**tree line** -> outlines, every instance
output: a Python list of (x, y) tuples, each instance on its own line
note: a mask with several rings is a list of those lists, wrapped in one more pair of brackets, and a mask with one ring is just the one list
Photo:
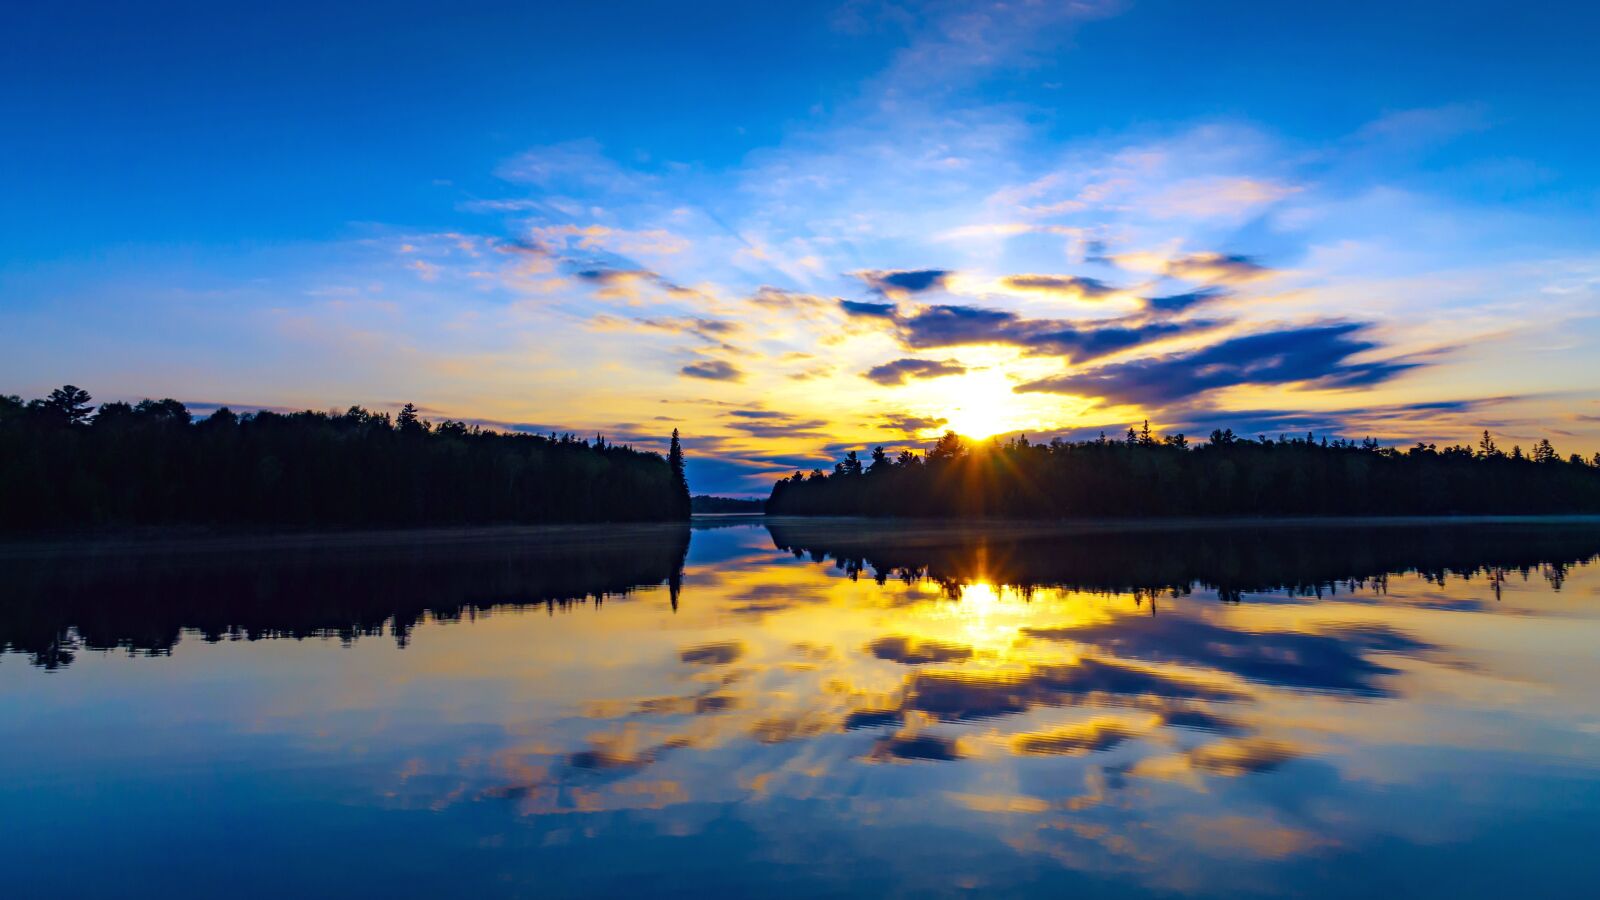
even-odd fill
[(893, 457), (877, 446), (866, 461), (850, 450), (831, 471), (798, 472), (775, 483), (766, 507), (769, 514), (952, 517), (1116, 517), (1250, 515), (1343, 515), (1536, 514), (1600, 512), (1600, 456), (1562, 458), (1547, 439), (1539, 441), (1530, 452), (1501, 450), (1486, 430), (1477, 446), (1417, 444), (1404, 450), (1381, 446), (1376, 440), (1317, 440), (1313, 436), (1246, 439), (1228, 430), (1213, 431), (1208, 442), (1193, 444), (1181, 434), (1158, 436), (1146, 425), (1129, 429), (1124, 439), (1030, 442), (1025, 436), (973, 445), (948, 432), (924, 454), (903, 450)]
[(0, 531), (156, 525), (330, 527), (380, 527), (467, 524), (678, 520), (689, 517), (689, 499), (681, 444), (674, 430), (668, 456), (573, 435), (504, 433), (454, 420), (427, 422), (410, 402), (394, 416), (353, 406), (344, 412), (236, 413), (224, 407), (200, 419), (175, 399), (93, 405), (89, 393), (69, 384), (31, 402), (0, 394)]

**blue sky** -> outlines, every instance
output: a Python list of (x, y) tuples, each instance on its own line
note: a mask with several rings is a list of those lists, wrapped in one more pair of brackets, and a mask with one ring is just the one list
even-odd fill
[(412, 398), (437, 416), (616, 435), (648, 446), (678, 426), (692, 439), (695, 489), (757, 493), (777, 472), (818, 464), (841, 446), (918, 444), (947, 426), (969, 433), (1082, 434), (1148, 417), (1159, 428), (1202, 433), (1215, 425), (1455, 442), (1490, 427), (1507, 445), (1549, 435), (1564, 452), (1599, 450), (1600, 164), (1592, 152), (1600, 11), (1590, 4), (934, 3), (930, 4), (55, 4), (7, 11), (0, 65), (0, 390), (31, 396), (69, 380), (106, 399), (152, 395), (240, 407), (389, 406)]

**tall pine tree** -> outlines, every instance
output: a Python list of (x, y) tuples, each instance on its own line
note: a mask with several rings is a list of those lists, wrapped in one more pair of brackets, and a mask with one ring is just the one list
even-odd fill
[(674, 481), (676, 494), (680, 507), (682, 518), (688, 518), (690, 510), (690, 495), (686, 477), (684, 457), (680, 440), (679, 430), (675, 428), (672, 433), (668, 458)]

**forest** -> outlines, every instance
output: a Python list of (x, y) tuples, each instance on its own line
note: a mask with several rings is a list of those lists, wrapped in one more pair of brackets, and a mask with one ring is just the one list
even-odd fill
[(1129, 429), (1124, 439), (1030, 442), (1025, 436), (970, 445), (951, 432), (922, 454), (905, 449), (893, 457), (878, 446), (865, 461), (852, 450), (831, 471), (798, 472), (775, 483), (765, 509), (774, 515), (848, 515), (953, 518), (996, 517), (1043, 518), (1192, 516), (1310, 516), (1600, 513), (1600, 457), (1560, 456), (1548, 440), (1540, 440), (1531, 451), (1501, 449), (1487, 431), (1475, 446), (1417, 444), (1401, 451), (1372, 440), (1317, 440), (1313, 436), (1246, 439), (1228, 430), (1213, 431), (1208, 442), (1192, 443), (1181, 434), (1158, 436), (1146, 425)]
[(21, 532), (136, 526), (308, 527), (390, 527), (467, 524), (683, 520), (690, 515), (682, 449), (674, 430), (668, 457), (595, 439), (499, 432), (457, 421), (428, 422), (409, 403), (394, 416), (353, 406), (344, 412), (236, 413), (224, 407), (199, 420), (175, 399), (94, 405), (88, 392), (69, 384), (31, 402), (0, 394), (0, 531)]

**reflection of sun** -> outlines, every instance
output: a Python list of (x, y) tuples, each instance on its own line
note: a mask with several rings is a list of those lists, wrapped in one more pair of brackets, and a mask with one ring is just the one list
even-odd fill
[(995, 435), (1039, 426), (1038, 416), (1029, 410), (1027, 401), (1012, 390), (1013, 385), (1000, 370), (991, 369), (973, 372), (959, 377), (939, 379), (935, 384), (938, 390), (940, 406), (934, 407), (938, 416), (948, 420), (948, 428), (965, 437), (980, 440)]
[(965, 615), (975, 617), (984, 617), (995, 611), (1000, 602), (999, 592), (993, 584), (982, 582), (977, 582), (960, 586), (960, 602)]

